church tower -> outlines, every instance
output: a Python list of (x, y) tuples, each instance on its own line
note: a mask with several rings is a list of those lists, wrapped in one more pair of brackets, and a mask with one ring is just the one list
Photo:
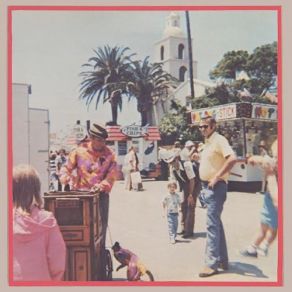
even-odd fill
[[(188, 43), (187, 38), (181, 28), (180, 23), (180, 18), (179, 14), (175, 12), (171, 12), (166, 20), (166, 24), (163, 35), (163, 38), (155, 44), (154, 62), (159, 62), (163, 63), (163, 69), (182, 82), (186, 81), (189, 77), (188, 71), (189, 65)], [(197, 78), (197, 61), (193, 61), (193, 74), (194, 78)]]

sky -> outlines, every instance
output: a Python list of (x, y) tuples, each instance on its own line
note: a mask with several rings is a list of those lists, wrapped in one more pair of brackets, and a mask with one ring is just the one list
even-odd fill
[[(163, 38), (163, 33), (167, 17), (171, 11), (12, 11), (12, 71), (14, 83), (26, 83), (31, 85), (30, 107), (49, 109), (51, 132), (58, 132), (67, 128), (80, 119), (82, 124), (87, 120), (103, 123), (112, 119), (109, 103), (101, 104), (96, 111), (94, 102), (89, 108), (79, 98), (79, 89), (81, 81), (82, 64), (86, 63), (94, 54), (93, 49), (106, 45), (128, 47), (136, 54), (138, 59), (143, 59), (148, 55), (153, 62), (154, 52), (154, 44)], [(277, 15), (275, 11), (190, 11), (191, 30), (193, 41), (193, 58), (198, 61), (198, 79), (209, 81), (209, 73), (220, 60), (226, 52), (233, 50), (246, 50), (250, 53), (257, 47), (277, 40)], [(137, 112), (135, 98), (129, 102), (125, 99), (123, 105), (123, 110), (119, 113), (118, 124), (127, 125), (140, 122), (140, 116)], [(184, 12), (180, 10), (181, 26), (185, 33), (185, 17)]]

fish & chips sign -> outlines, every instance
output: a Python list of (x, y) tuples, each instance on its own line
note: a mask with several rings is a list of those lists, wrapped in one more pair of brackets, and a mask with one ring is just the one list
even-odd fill
[(130, 125), (121, 128), (121, 131), (124, 135), (135, 138), (140, 137), (142, 137), (148, 134), (148, 125), (144, 126), (144, 127), (137, 125)]

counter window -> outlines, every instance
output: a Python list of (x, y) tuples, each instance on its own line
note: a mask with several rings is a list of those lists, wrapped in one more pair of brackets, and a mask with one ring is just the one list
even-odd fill
[(243, 157), (249, 155), (261, 155), (261, 146), (259, 147), (260, 144), (265, 144), (266, 149), (270, 149), (270, 147), (273, 142), (277, 137), (277, 123), (273, 122), (263, 121), (247, 120), (240, 119), (236, 120), (218, 122), (217, 127), (218, 132), (223, 135), (227, 138), (234, 151), (238, 157)]

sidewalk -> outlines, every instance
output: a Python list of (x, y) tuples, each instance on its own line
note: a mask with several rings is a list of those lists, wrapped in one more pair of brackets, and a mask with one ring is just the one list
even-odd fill
[[(124, 190), (123, 181), (117, 181), (112, 191), (110, 201), (109, 231), (107, 238), (108, 248), (117, 240), (124, 247), (136, 253), (152, 272), (156, 281), (181, 281), (258, 282), (277, 282), (277, 239), (273, 244), (267, 257), (247, 258), (240, 255), (239, 251), (252, 241), (259, 228), (259, 221), (263, 195), (251, 193), (241, 193), (235, 192), (229, 193), (224, 208), (222, 218), (224, 224), (227, 241), (230, 263), (230, 267), (228, 271), (206, 278), (199, 278), (198, 274), (204, 265), (204, 254), (206, 234), (205, 222), (206, 218), (206, 209), (196, 208), (195, 237), (190, 239), (182, 239), (179, 235), (177, 244), (170, 244), (168, 238), (166, 218), (163, 218), (162, 199), (166, 191), (166, 181), (148, 181), (142, 182), (145, 190), (141, 192)], [(113, 258), (114, 271), (112, 280), (121, 281), (126, 280), (126, 268), (115, 272), (118, 262)]]

